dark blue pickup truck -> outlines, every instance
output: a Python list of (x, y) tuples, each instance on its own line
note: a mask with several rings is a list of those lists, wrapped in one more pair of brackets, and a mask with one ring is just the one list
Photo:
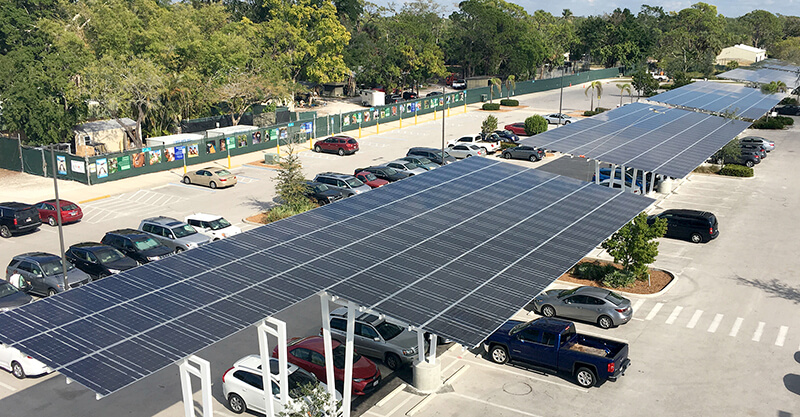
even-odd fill
[(492, 361), (502, 364), (511, 360), (555, 372), (567, 373), (576, 377), (578, 384), (586, 388), (594, 386), (607, 380), (615, 380), (622, 375), (631, 362), (628, 358), (628, 344), (576, 333), (574, 324), (570, 322), (551, 318), (540, 318), (529, 322), (508, 321), (494, 333), (485, 340), (484, 347)]

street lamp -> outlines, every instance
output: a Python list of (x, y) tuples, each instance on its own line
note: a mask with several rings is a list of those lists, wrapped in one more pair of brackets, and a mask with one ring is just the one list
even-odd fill
[(559, 84), (560, 84), (560, 88), (559, 109), (559, 121), (560, 123), (562, 118), (563, 92), (563, 83), (564, 71), (565, 67), (563, 64), (561, 67), (561, 76)]
[(442, 98), (443, 102), (442, 111), (442, 131), (441, 152), (440, 156), (442, 161), (442, 166), (446, 165), (445, 164), (444, 150), (445, 146), (445, 101), (446, 103), (445, 96), (445, 88), (443, 85), (442, 90)]
[(55, 201), (58, 227), (58, 231), (60, 243), (60, 254), (62, 263), (64, 291), (68, 290), (67, 263), (65, 255), (62, 219), (62, 213), (58, 189), (57, 176), (57, 168), (55, 154), (54, 152), (55, 144), (50, 146), (51, 156), (51, 168), (53, 175), (54, 183)]

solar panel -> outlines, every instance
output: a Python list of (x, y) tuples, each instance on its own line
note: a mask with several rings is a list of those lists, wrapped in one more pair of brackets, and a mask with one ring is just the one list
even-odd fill
[(101, 395), (108, 395), (325, 289), (347, 298), (377, 306), (380, 310), (470, 346), (475, 345), (579, 259), (653, 201), (647, 198), (485, 158), (472, 158), (219, 241), (0, 314), (0, 341), (15, 347)]
[(756, 88), (752, 88), (737, 84), (699, 81), (666, 92), (649, 98), (648, 101), (663, 103), (678, 106), (709, 111), (718, 113), (729, 112), (734, 112), (737, 116), (753, 120), (760, 118), (776, 105), (783, 98), (785, 94), (765, 94)]
[(775, 69), (763, 68), (755, 70), (750, 70), (738, 68), (716, 75), (719, 78), (760, 83), (769, 83), (773, 81), (782, 81), (791, 89), (800, 85), (800, 74)]
[(797, 73), (800, 72), (800, 67), (775, 59), (767, 59), (756, 64), (753, 66), (758, 66), (762, 68), (773, 69), (791, 72)]
[(642, 103), (632, 103), (619, 108), (524, 139), (520, 143), (643, 170), (677, 178), (683, 178), (750, 125), (750, 123), (706, 114)]

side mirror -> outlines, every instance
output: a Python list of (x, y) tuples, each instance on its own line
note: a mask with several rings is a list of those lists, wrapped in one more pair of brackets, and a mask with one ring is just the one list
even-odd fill
[(381, 338), (380, 340), (380, 337), (377, 337), (377, 336), (372, 339), (376, 342), (380, 342)]
[(570, 304), (570, 303), (569, 299), (564, 299), (563, 302), (565, 304)]

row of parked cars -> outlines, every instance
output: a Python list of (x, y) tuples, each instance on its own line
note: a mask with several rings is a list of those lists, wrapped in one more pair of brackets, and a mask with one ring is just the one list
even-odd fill
[[(8, 202), (0, 203), (0, 237), (9, 238), (16, 234), (20, 234), (35, 231), (44, 223), (54, 226), (58, 225), (58, 212), (55, 200), (46, 200), (33, 205), (19, 202)], [(76, 204), (63, 199), (59, 201), (62, 220), (62, 224), (74, 223), (79, 221), (83, 218), (83, 213), (80, 207)]]
[(739, 139), (739, 144), (741, 152), (739, 156), (733, 157), (719, 152), (711, 157), (711, 162), (718, 164), (736, 164), (751, 167), (761, 162), (766, 158), (768, 153), (775, 149), (775, 143), (762, 137), (752, 136), (748, 136)]

